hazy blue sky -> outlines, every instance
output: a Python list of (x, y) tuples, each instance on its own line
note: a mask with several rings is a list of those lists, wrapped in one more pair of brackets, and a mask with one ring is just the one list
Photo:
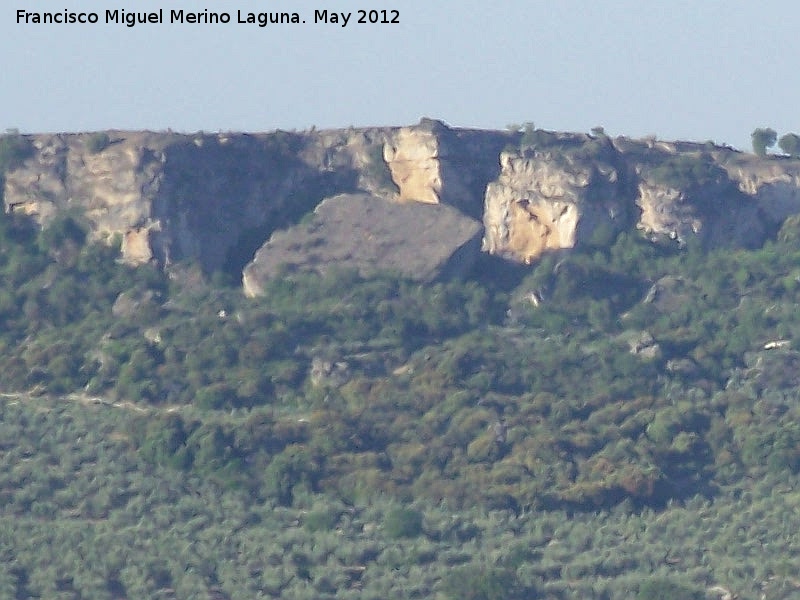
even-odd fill
[[(425, 115), (456, 125), (503, 129), (508, 123), (530, 121), (545, 129), (584, 131), (601, 124), (611, 134), (722, 141), (746, 149), (754, 126), (771, 126), (780, 133), (800, 130), (800, 4), (795, 0), (724, 0), (485, 1), (219, 0), (40, 0), (7, 4), (0, 12), (0, 49), (4, 58), (0, 79), (0, 128), (18, 128), (24, 132), (96, 130), (110, 128), (190, 131), (298, 129), (321, 127), (411, 124)], [(302, 25), (136, 25), (17, 25), (15, 8), (25, 4), (39, 11), (97, 11), (103, 21), (105, 8), (142, 11), (178, 9), (228, 11), (236, 21), (236, 12), (296, 11), (309, 22)], [(313, 24), (314, 9), (350, 12), (362, 8), (399, 9), (401, 25), (357, 25), (354, 17), (347, 26)]]

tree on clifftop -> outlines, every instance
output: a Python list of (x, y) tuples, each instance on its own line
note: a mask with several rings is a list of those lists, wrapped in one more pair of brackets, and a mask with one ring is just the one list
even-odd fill
[(787, 133), (778, 140), (778, 146), (784, 153), (794, 157), (800, 157), (800, 136), (793, 133)]
[(777, 138), (777, 133), (772, 128), (757, 128), (751, 133), (752, 145), (754, 153), (759, 156), (765, 156), (767, 148), (769, 148), (775, 145)]

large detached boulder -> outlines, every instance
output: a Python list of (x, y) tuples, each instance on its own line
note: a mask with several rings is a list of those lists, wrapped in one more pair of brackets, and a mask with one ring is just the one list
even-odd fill
[(386, 270), (423, 282), (457, 276), (469, 270), (480, 250), (482, 227), (480, 223), (449, 206), (440, 204), (399, 203), (366, 194), (344, 194), (323, 200), (309, 221), (276, 233), (259, 249), (251, 263), (243, 271), (244, 294), (251, 297), (259, 295), (266, 282), (287, 270), (325, 272), (332, 267), (356, 268), (363, 276)]

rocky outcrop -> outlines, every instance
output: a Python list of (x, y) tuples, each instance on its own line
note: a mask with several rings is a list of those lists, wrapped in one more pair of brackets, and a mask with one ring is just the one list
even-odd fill
[(399, 189), (398, 199), (402, 201), (410, 201), (434, 204), (440, 203), (443, 186), (443, 167), (439, 141), (433, 131), (420, 130), (411, 128), (402, 128), (384, 148), (383, 156), (390, 169), (392, 179)]
[(763, 243), (767, 232), (765, 224), (757, 204), (740, 192), (728, 186), (715, 186), (695, 187), (682, 190), (643, 179), (639, 183), (636, 205), (642, 211), (635, 226), (655, 241), (664, 236), (683, 246), (693, 240), (706, 247), (737, 247), (754, 248)]
[(264, 134), (192, 134), (110, 131), (103, 146), (91, 143), (97, 134), (65, 134), (30, 136), (35, 152), (6, 174), (3, 192), (7, 211), (31, 215), (45, 226), (59, 211), (72, 210), (88, 223), (93, 239), (120, 239), (123, 259), (135, 265), (155, 260), (164, 265), (187, 259), (197, 262), (208, 272), (220, 269), (234, 270), (245, 265), (273, 231), (293, 225), (325, 198), (342, 193), (367, 193), (388, 199), (451, 204), (478, 218), (486, 183), (498, 174), (497, 154), (511, 134), (451, 129), (436, 121), (425, 120), (417, 127), (348, 129), (297, 133), (280, 131)]
[(720, 164), (727, 172), (731, 180), (736, 183), (741, 192), (754, 199), (756, 204), (770, 225), (776, 226), (789, 216), (799, 212), (800, 202), (800, 161), (791, 159), (777, 157), (766, 160), (750, 155), (733, 155), (722, 157)]
[(398, 200), (402, 202), (442, 203), (450, 205), (477, 219), (481, 218), (484, 194), (487, 183), (499, 175), (498, 154), (515, 137), (509, 133), (486, 131), (454, 130), (449, 128), (439, 121), (423, 119), (419, 126), (400, 128), (386, 143), (383, 155), (390, 170), (392, 179), (398, 189)]
[(276, 233), (257, 252), (254, 259), (244, 270), (243, 283), (245, 295), (258, 296), (268, 280), (286, 271), (314, 271), (324, 274), (332, 268), (354, 268), (365, 276), (383, 270), (395, 272), (419, 281), (430, 281), (459, 275), (467, 271), (478, 254), (482, 229), (479, 222), (446, 205), (413, 205), (395, 202), (364, 194), (338, 196), (324, 200), (316, 209), (312, 218), (306, 222)]
[(547, 250), (573, 248), (579, 243), (593, 243), (611, 239), (627, 225), (630, 203), (630, 194), (627, 188), (628, 176), (598, 147), (599, 152), (591, 160), (578, 153), (529, 150), (505, 152), (500, 156), (501, 170), (499, 178), (487, 186), (483, 219), (486, 231), (483, 245), (484, 251), (520, 262), (531, 263)]
[[(88, 224), (91, 238), (119, 242), (123, 260), (135, 264), (154, 262), (166, 267), (184, 260), (198, 265), (207, 273), (218, 270), (239, 274), (259, 249), (258, 265), (273, 265), (275, 260), (306, 265), (307, 258), (292, 259), (281, 244), (326, 243), (295, 224), (319, 207), (318, 215), (310, 220), (337, 237), (337, 246), (326, 245), (324, 265), (341, 264), (351, 254), (358, 269), (398, 268), (421, 280), (439, 277), (454, 264), (469, 264), (470, 260), (452, 258), (477, 250), (459, 236), (470, 238), (483, 221), (483, 250), (518, 263), (534, 263), (543, 253), (586, 245), (600, 247), (613, 243), (620, 230), (640, 231), (653, 240), (671, 240), (680, 246), (696, 241), (706, 247), (754, 247), (800, 212), (800, 160), (778, 157), (759, 158), (709, 143), (670, 142), (551, 132), (531, 128), (510, 132), (450, 128), (440, 121), (424, 119), (416, 126), (297, 132), (192, 134), (111, 131), (104, 134), (56, 134), (24, 136), (24, 152), (3, 163), (5, 211), (28, 214), (45, 226), (57, 214), (68, 210)], [(383, 236), (404, 260), (359, 238), (367, 233)], [(376, 229), (373, 213), (378, 205), (388, 219), (399, 219), (397, 228)], [(370, 206), (346, 210), (344, 200), (326, 200), (345, 194), (353, 206), (370, 196)], [(274, 271), (273, 266), (248, 268), (248, 281)], [(400, 230), (418, 245), (414, 254), (401, 249)], [(393, 204), (405, 205), (416, 220), (416, 231)], [(463, 232), (455, 217), (470, 225)], [(429, 211), (429, 205), (449, 208)]]
[(120, 235), (123, 259), (135, 264), (156, 260), (164, 265), (186, 259), (197, 261), (209, 272), (233, 263), (241, 267), (272, 231), (297, 221), (331, 193), (361, 189), (390, 194), (393, 190), (384, 189), (390, 177), (381, 157), (386, 131), (377, 129), (306, 133), (187, 135), (150, 133), (110, 132), (108, 145), (97, 152), (91, 149), (91, 134), (34, 136), (35, 155), (6, 175), (4, 197), (7, 211), (32, 215), (44, 225), (59, 211), (73, 210), (87, 222), (95, 239)]
[(90, 222), (95, 237), (128, 230), (123, 224), (138, 224), (143, 227), (148, 221), (151, 213), (150, 202), (162, 179), (163, 172), (164, 146), (169, 143), (169, 137), (145, 133), (125, 134), (111, 131), (113, 142), (102, 152), (93, 153), (89, 148), (91, 135), (41, 135), (33, 137), (32, 142), (36, 152), (19, 167), (6, 174), (4, 194), (6, 210), (32, 215), (45, 225), (57, 212), (72, 209), (78, 211)]

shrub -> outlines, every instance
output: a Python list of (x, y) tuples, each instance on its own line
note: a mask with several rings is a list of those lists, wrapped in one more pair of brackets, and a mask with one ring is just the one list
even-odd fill
[(752, 145), (754, 153), (759, 156), (765, 156), (767, 148), (769, 148), (775, 145), (777, 138), (777, 134), (772, 128), (757, 128), (751, 133)]
[(784, 153), (794, 157), (800, 157), (800, 136), (793, 133), (787, 133), (778, 140), (778, 146)]
[(87, 235), (87, 227), (80, 222), (80, 216), (67, 213), (59, 213), (40, 231), (38, 242), (42, 250), (45, 251), (60, 247), (69, 241), (81, 246), (85, 243)]
[(26, 159), (32, 155), (34, 149), (32, 144), (28, 139), (16, 132), (11, 132), (0, 137), (0, 175), (17, 167)]
[(368, 155), (369, 161), (365, 166), (365, 174), (376, 183), (379, 188), (394, 191), (399, 191), (393, 179), (389, 168), (384, 159), (383, 152), (383, 145), (377, 144), (370, 148)]
[(666, 579), (656, 578), (652, 578), (641, 584), (637, 596), (637, 600), (699, 600), (701, 594), (695, 589), (682, 585), (678, 584)]
[(331, 509), (324, 508), (316, 510), (313, 510), (307, 514), (303, 524), (306, 530), (311, 532), (324, 531), (328, 531), (334, 529), (339, 519), (339, 512)]
[(386, 536), (393, 539), (417, 537), (422, 533), (423, 517), (420, 512), (409, 508), (401, 508), (391, 509), (386, 515), (383, 525)]
[(275, 457), (265, 471), (263, 485), (266, 496), (274, 499), (280, 504), (286, 506), (291, 505), (294, 498), (295, 490), (298, 486), (313, 491), (319, 476), (320, 467), (314, 456), (303, 446), (296, 444), (291, 444), (281, 453)]
[(234, 394), (226, 384), (222, 383), (216, 383), (211, 385), (198, 389), (195, 395), (194, 404), (200, 408), (212, 410), (228, 407), (233, 404)]
[(454, 571), (443, 581), (443, 590), (448, 598), (456, 600), (513, 600), (537, 597), (536, 590), (528, 589), (521, 585), (515, 573), (509, 569), (465, 567)]
[(677, 189), (698, 188), (721, 183), (728, 178), (726, 172), (718, 166), (707, 156), (678, 155), (667, 159), (650, 171), (649, 176), (654, 182)]
[(96, 132), (91, 134), (90, 134), (86, 141), (86, 149), (92, 154), (97, 154), (101, 152), (110, 145), (110, 138), (108, 134), (104, 132)]

